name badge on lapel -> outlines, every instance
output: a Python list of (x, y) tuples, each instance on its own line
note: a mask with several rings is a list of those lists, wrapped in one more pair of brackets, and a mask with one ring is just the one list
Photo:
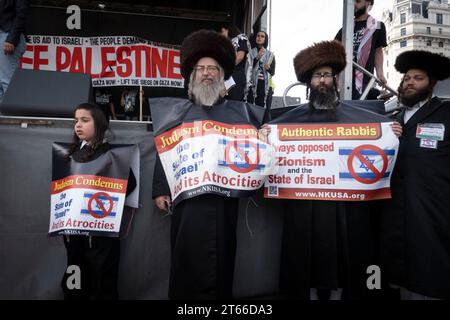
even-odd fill
[(420, 139), (420, 147), (426, 148), (437, 149), (438, 141), (433, 139)]
[(429, 140), (444, 141), (445, 127), (443, 124), (439, 123), (420, 123), (417, 125), (416, 134), (416, 138)]

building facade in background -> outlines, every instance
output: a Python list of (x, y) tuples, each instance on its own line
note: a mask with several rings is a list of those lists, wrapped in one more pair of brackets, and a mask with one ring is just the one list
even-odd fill
[(445, 55), (450, 57), (450, 7), (449, 0), (432, 0), (428, 1), (420, 0), (394, 0), (393, 10), (385, 10), (382, 17), (387, 29), (387, 38), (388, 46), (384, 48), (385, 59), (384, 60), (384, 68), (389, 85), (394, 88), (397, 88), (401, 80), (401, 74), (395, 70), (394, 65), (396, 57), (402, 52), (412, 50), (425, 50)]

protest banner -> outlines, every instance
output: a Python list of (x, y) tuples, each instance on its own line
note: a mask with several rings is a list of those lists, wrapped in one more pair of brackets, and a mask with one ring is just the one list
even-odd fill
[(180, 73), (180, 52), (177, 46), (155, 43), (142, 38), (127, 36), (93, 37), (56, 36), (28, 35), (26, 50), (20, 60), (20, 68), (27, 69), (53, 71), (90, 74), (92, 78), (93, 87), (114, 86), (135, 86), (184, 88), (184, 81)]
[[(265, 185), (265, 197), (272, 198), (349, 201), (363, 201), (390, 198), (390, 178), (396, 159), (399, 141), (391, 129), (391, 122), (378, 115), (355, 109), (351, 117), (356, 120), (362, 116), (366, 118), (380, 118), (386, 122), (348, 123), (343, 121), (346, 117), (337, 118), (336, 123), (295, 123), (295, 119), (288, 123), (271, 124), (271, 132), (268, 139), (277, 149), (278, 153), (276, 162), (277, 172), (267, 178)], [(352, 113), (351, 107), (347, 106), (346, 112)], [(303, 116), (306, 111), (302, 110)]]
[[(266, 176), (273, 168), (275, 158), (273, 147), (258, 138), (258, 132), (259, 120), (252, 113), (257, 112), (262, 116), (263, 110), (257, 107), (232, 101), (226, 101), (222, 104), (214, 107), (210, 110), (206, 110), (184, 99), (166, 99), (153, 99), (151, 104), (155, 127), (155, 143), (166, 177), (171, 193), (173, 206), (183, 200), (207, 193), (217, 194), (226, 197), (243, 197), (248, 196), (263, 185)], [(175, 126), (169, 121), (176, 122)]]
[(136, 146), (113, 146), (104, 154), (95, 160), (84, 163), (79, 163), (72, 159), (68, 160), (65, 158), (69, 145), (64, 143), (53, 143), (53, 156), (49, 234), (51, 236), (66, 235), (110, 236), (115, 237), (119, 236), (124, 204), (133, 207), (138, 207), (137, 195), (139, 191), (137, 186), (134, 198), (130, 201), (125, 201), (130, 168), (135, 168), (134, 173), (138, 175), (140, 170), (136, 167), (136, 163), (139, 158), (139, 152)]

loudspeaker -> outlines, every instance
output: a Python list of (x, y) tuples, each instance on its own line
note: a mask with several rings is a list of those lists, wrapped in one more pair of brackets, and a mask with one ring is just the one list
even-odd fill
[(18, 116), (49, 117), (72, 118), (75, 107), (82, 103), (89, 102), (93, 100), (91, 79), (90, 75), (85, 74), (21, 69), (16, 69), (13, 75), (0, 107), (1, 113), (5, 115)]

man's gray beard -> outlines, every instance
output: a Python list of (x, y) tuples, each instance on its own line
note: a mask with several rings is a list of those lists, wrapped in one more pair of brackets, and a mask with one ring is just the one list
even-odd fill
[(220, 80), (215, 79), (212, 83), (208, 84), (204, 84), (200, 81), (195, 81), (195, 80), (191, 82), (192, 84), (190, 92), (193, 100), (196, 104), (200, 105), (211, 106), (220, 99), (220, 94), (222, 90), (223, 86)]
[(318, 110), (332, 110), (336, 109), (338, 99), (333, 86), (332, 88), (328, 88), (324, 91), (319, 90), (311, 88), (309, 96), (310, 99), (309, 104), (311, 108)]
[(403, 94), (403, 92), (400, 92), (400, 101), (404, 106), (408, 107), (412, 107), (421, 101), (422, 101), (430, 97), (433, 89), (433, 87), (428, 86), (424, 88), (409, 96), (408, 97)]

